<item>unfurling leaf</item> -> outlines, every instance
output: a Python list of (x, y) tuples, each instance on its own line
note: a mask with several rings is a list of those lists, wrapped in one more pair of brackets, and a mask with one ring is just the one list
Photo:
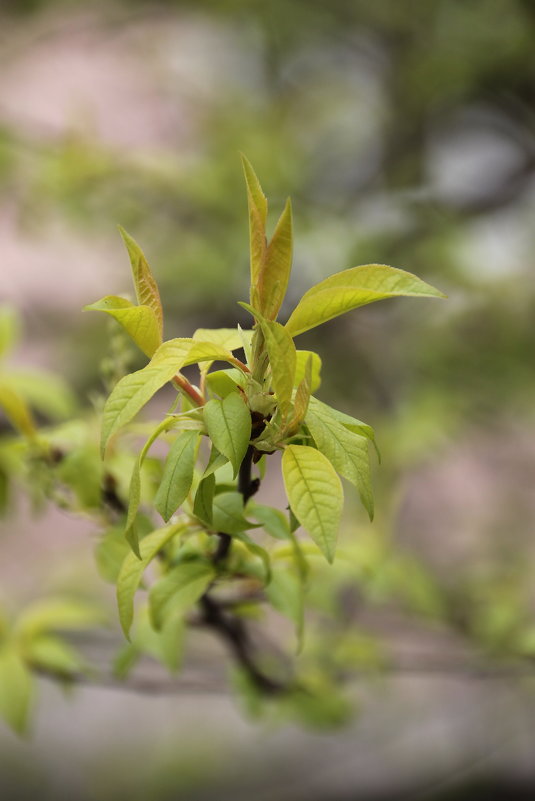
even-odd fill
[(217, 399), (210, 400), (204, 407), (203, 414), (209, 436), (217, 450), (229, 459), (234, 470), (234, 476), (236, 476), (248, 446), (251, 435), (251, 419), (249, 411), (241, 397), (238, 393), (231, 393), (221, 401)]
[(269, 320), (275, 320), (285, 297), (291, 270), (293, 249), (292, 218), (291, 202), (288, 198), (284, 209), (280, 217), (271, 240), (267, 249), (266, 260), (259, 281), (260, 312)]
[(296, 517), (322, 551), (329, 562), (333, 562), (343, 503), (343, 492), (340, 480), (330, 462), (324, 455), (314, 448), (300, 445), (290, 445), (285, 448), (282, 460), (282, 469), (284, 484), (291, 508)]
[(161, 344), (161, 335), (159, 323), (153, 308), (147, 305), (136, 306), (126, 299), (115, 296), (106, 296), (100, 300), (84, 307), (84, 311), (102, 311), (115, 318), (125, 330), (140, 349), (150, 358)]
[(130, 258), (135, 289), (137, 299), (140, 306), (149, 306), (153, 311), (157, 320), (160, 342), (163, 337), (163, 315), (161, 302), (157, 284), (151, 272), (145, 256), (143, 252), (135, 240), (119, 225), (119, 230), (128, 252)]
[(248, 159), (242, 153), (242, 164), (246, 182), (248, 202), (250, 242), (250, 278), (251, 294), (250, 301), (255, 308), (259, 308), (258, 286), (267, 255), (267, 243), (265, 229), (267, 214), (267, 200), (263, 192), (257, 177)]
[(298, 386), (304, 377), (309, 358), (311, 359), (311, 392), (315, 393), (321, 384), (321, 376), (322, 360), (318, 354), (312, 351), (304, 350), (296, 350), (296, 370), (294, 378), (294, 386)]
[(303, 296), (285, 326), (293, 337), (353, 309), (383, 299), (399, 296), (446, 297), (443, 293), (410, 273), (399, 269), (384, 265), (371, 264), (352, 268), (335, 274), (309, 289)]

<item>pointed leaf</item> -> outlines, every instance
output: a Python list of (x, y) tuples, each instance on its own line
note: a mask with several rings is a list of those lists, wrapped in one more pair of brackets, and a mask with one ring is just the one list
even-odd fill
[(289, 525), (286, 517), (283, 512), (278, 509), (268, 506), (260, 504), (250, 500), (247, 505), (246, 509), (247, 513), (261, 524), (266, 532), (277, 539), (284, 540), (290, 539), (290, 534)]
[(28, 606), (20, 616), (16, 625), (16, 633), (26, 638), (32, 638), (45, 633), (56, 631), (80, 630), (93, 627), (104, 622), (103, 610), (94, 605), (71, 599), (44, 599), (35, 602)]
[(266, 259), (259, 283), (260, 312), (269, 320), (275, 320), (285, 296), (292, 266), (293, 245), (292, 224), (292, 212), (290, 199), (288, 198), (284, 209), (280, 217), (267, 250)]
[(145, 305), (136, 306), (126, 299), (115, 296), (107, 296), (83, 308), (87, 311), (95, 310), (107, 313), (119, 322), (135, 343), (150, 358), (161, 344), (161, 334), (158, 319), (152, 307)]
[(267, 200), (263, 192), (257, 177), (248, 159), (242, 155), (242, 162), (247, 190), (249, 214), (250, 250), (251, 294), (251, 302), (257, 309), (259, 300), (258, 289), (259, 280), (267, 258), (267, 242), (265, 232), (265, 228), (267, 213)]
[(318, 449), (323, 453), (339, 473), (357, 487), (362, 502), (368, 512), (370, 519), (373, 519), (374, 509), (373, 494), (371, 484), (369, 458), (368, 439), (349, 430), (327, 414), (318, 413), (313, 405), (306, 414), (306, 423)]
[(236, 476), (248, 446), (251, 435), (251, 419), (249, 411), (241, 397), (238, 393), (232, 393), (222, 400), (214, 399), (208, 402), (204, 407), (204, 419), (209, 436), (217, 450), (228, 458), (232, 465)]
[(162, 479), (154, 500), (154, 506), (159, 511), (166, 523), (188, 495), (192, 484), (195, 460), (195, 452), (200, 432), (194, 431), (184, 431), (178, 435), (170, 449), (164, 468)]
[(128, 252), (130, 258), (136, 295), (139, 305), (148, 306), (153, 310), (157, 321), (160, 341), (162, 339), (163, 333), (163, 315), (161, 302), (157, 284), (151, 272), (145, 256), (143, 252), (135, 240), (119, 225), (119, 230)]
[(310, 408), (317, 415), (335, 420), (351, 431), (367, 438), (375, 444), (375, 433), (373, 427), (345, 413), (333, 408), (313, 397), (310, 398)]
[(384, 265), (371, 264), (348, 269), (333, 275), (308, 290), (297, 305), (286, 324), (288, 331), (294, 336), (319, 325), (335, 317), (358, 307), (383, 299), (400, 296), (445, 297), (440, 291), (408, 272)]
[(117, 582), (117, 597), (120, 622), (126, 637), (128, 638), (134, 615), (134, 597), (146, 567), (171, 538), (187, 530), (187, 523), (181, 521), (175, 524), (157, 530), (146, 536), (140, 543), (140, 559), (133, 553), (129, 553), (126, 557), (121, 568)]
[(340, 480), (330, 462), (326, 457), (314, 448), (308, 446), (290, 445), (285, 448), (282, 460), (282, 468), (284, 484), (291, 508), (296, 517), (322, 551), (329, 562), (333, 562), (343, 505), (343, 492)]

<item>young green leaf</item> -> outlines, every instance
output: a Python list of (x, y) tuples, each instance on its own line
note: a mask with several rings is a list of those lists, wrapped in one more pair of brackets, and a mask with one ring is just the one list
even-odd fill
[(263, 192), (257, 177), (248, 159), (242, 153), (242, 162), (247, 190), (249, 216), (250, 250), (251, 295), (250, 299), (253, 306), (260, 308), (259, 284), (266, 260), (267, 254), (267, 243), (265, 231), (267, 212), (267, 200)]
[(371, 426), (320, 401), (317, 398), (311, 397), (309, 407), (315, 414), (325, 418), (329, 418), (338, 422), (355, 433), (367, 438), (374, 443), (375, 441), (375, 434), (374, 430)]
[(284, 484), (291, 508), (296, 517), (325, 555), (328, 561), (332, 562), (334, 558), (339, 525), (343, 506), (343, 492), (341, 482), (330, 462), (324, 455), (314, 448), (300, 445), (290, 445), (285, 448), (282, 459), (282, 469)]
[(296, 431), (304, 419), (308, 408), (311, 396), (312, 376), (312, 355), (308, 360), (304, 375), (296, 390), (294, 401), (293, 415), (288, 425), (288, 430), (291, 432)]
[(211, 391), (223, 398), (232, 392), (237, 392), (237, 386), (245, 387), (246, 383), (244, 374), (239, 370), (235, 368), (213, 371), (206, 376), (206, 383)]
[(160, 346), (147, 366), (140, 370), (126, 376), (119, 381), (108, 398), (103, 411), (101, 447), (103, 455), (110, 439), (119, 429), (131, 421), (156, 392), (169, 381), (181, 368), (191, 364), (212, 359), (219, 359), (233, 362), (234, 358), (230, 352), (213, 343), (196, 342), (190, 338), (179, 338), (165, 342)]
[(339, 473), (357, 487), (362, 502), (366, 509), (371, 521), (373, 518), (374, 511), (373, 494), (371, 484), (369, 458), (368, 439), (349, 430), (329, 415), (322, 413), (321, 408), (316, 406), (308, 409), (305, 421), (319, 451), (323, 453)]
[(207, 342), (218, 345), (228, 351), (232, 351), (240, 349), (244, 346), (244, 337), (250, 345), (253, 332), (248, 330), (239, 330), (235, 328), (209, 329), (201, 328), (195, 331), (193, 335), (193, 340)]
[(25, 651), (28, 661), (33, 668), (64, 678), (72, 676), (83, 671), (87, 666), (82, 657), (70, 646), (58, 637), (50, 636), (38, 636), (25, 646)]
[(33, 681), (29, 670), (14, 643), (7, 643), (0, 645), (0, 715), (16, 733), (22, 734), (27, 730), (28, 718), (33, 691)]
[(161, 333), (158, 319), (152, 307), (145, 305), (136, 306), (126, 299), (115, 296), (107, 296), (83, 308), (87, 311), (102, 311), (113, 317), (125, 330), (140, 349), (150, 358), (161, 344)]
[(277, 565), (272, 574), (272, 580), (265, 590), (268, 599), (274, 608), (289, 619), (295, 625), (298, 642), (298, 649), (301, 650), (304, 625), (304, 585), (301, 579), (288, 570), (287, 566)]
[(321, 379), (320, 375), (322, 366), (322, 361), (319, 355), (313, 351), (303, 350), (296, 350), (296, 369), (294, 379), (294, 386), (298, 386), (305, 376), (305, 372), (309, 359), (311, 359), (311, 392), (314, 393), (321, 386)]
[(145, 570), (148, 565), (157, 554), (173, 537), (186, 531), (189, 526), (184, 521), (159, 529), (146, 536), (139, 544), (140, 559), (133, 553), (129, 553), (126, 557), (121, 568), (117, 582), (117, 598), (119, 614), (121, 625), (126, 637), (128, 638), (134, 615), (134, 596)]
[(387, 298), (402, 296), (445, 297), (443, 293), (410, 273), (402, 270), (384, 265), (371, 264), (348, 269), (333, 275), (308, 290), (295, 308), (286, 324), (287, 331), (294, 337), (335, 317), (358, 307)]
[(292, 266), (293, 243), (292, 224), (292, 211), (289, 197), (284, 208), (267, 249), (265, 264), (262, 271), (259, 282), (260, 311), (269, 320), (275, 320), (279, 311), (285, 296)]
[(290, 539), (290, 534), (289, 525), (286, 517), (283, 512), (278, 509), (265, 505), (259, 504), (251, 499), (248, 503), (246, 508), (246, 512), (263, 526), (264, 530), (277, 539), (284, 540)]
[(209, 436), (217, 450), (228, 458), (232, 465), (236, 476), (248, 446), (251, 435), (251, 419), (249, 411), (241, 397), (238, 393), (232, 393), (222, 400), (214, 399), (208, 402), (204, 407), (204, 419)]
[(46, 599), (37, 601), (28, 606), (19, 617), (15, 629), (16, 634), (27, 640), (49, 632), (88, 629), (104, 622), (103, 610), (94, 605), (73, 599)]
[(195, 460), (195, 452), (200, 432), (194, 431), (182, 431), (177, 437), (170, 449), (165, 465), (161, 482), (154, 500), (155, 507), (160, 513), (163, 519), (167, 522), (187, 496), (192, 484)]
[(149, 306), (153, 311), (157, 321), (160, 341), (163, 337), (163, 314), (161, 302), (157, 284), (151, 272), (145, 256), (143, 252), (135, 240), (119, 225), (119, 230), (128, 252), (130, 258), (135, 289), (137, 299), (140, 306)]
[(150, 613), (152, 624), (156, 629), (160, 629), (164, 624), (167, 614), (171, 609), (173, 616), (179, 612), (183, 613), (194, 606), (207, 589), (215, 576), (214, 567), (208, 562), (197, 560), (182, 562), (173, 568), (164, 576), (154, 583), (149, 593)]

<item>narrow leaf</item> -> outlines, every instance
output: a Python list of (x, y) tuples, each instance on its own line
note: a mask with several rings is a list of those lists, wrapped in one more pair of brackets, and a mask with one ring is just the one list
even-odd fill
[(267, 243), (265, 231), (267, 212), (267, 200), (263, 192), (257, 177), (248, 159), (242, 154), (242, 162), (247, 190), (249, 217), (250, 247), (251, 295), (251, 302), (255, 307), (259, 308), (258, 286), (261, 274), (264, 267), (267, 255)]
[(195, 460), (195, 451), (199, 436), (199, 432), (193, 431), (184, 431), (178, 435), (170, 449), (164, 468), (162, 479), (154, 501), (155, 508), (159, 511), (163, 518), (167, 522), (187, 496), (192, 484)]
[(300, 445), (291, 445), (286, 447), (282, 459), (282, 469), (284, 484), (291, 508), (296, 517), (322, 551), (329, 562), (333, 561), (343, 505), (343, 492), (340, 480), (330, 462), (326, 457), (314, 448)]
[(286, 324), (286, 328), (294, 336), (319, 325), (335, 317), (358, 307), (383, 299), (400, 296), (445, 297), (440, 291), (408, 272), (384, 265), (371, 264), (348, 269), (333, 275), (308, 290), (297, 305)]
[(284, 209), (280, 217), (271, 240), (268, 246), (266, 257), (259, 284), (260, 310), (268, 320), (275, 320), (285, 296), (292, 266), (293, 243), (292, 226), (292, 212), (290, 199), (288, 198)]
[(157, 321), (160, 341), (163, 336), (163, 315), (161, 302), (157, 284), (151, 272), (145, 256), (143, 252), (135, 240), (119, 225), (119, 230), (128, 252), (130, 258), (136, 295), (139, 305), (150, 307), (153, 311)]
[(134, 615), (134, 597), (146, 567), (171, 538), (187, 530), (187, 523), (181, 522), (159, 529), (146, 536), (140, 543), (140, 553), (141, 559), (137, 558), (135, 554), (130, 553), (126, 556), (120, 571), (117, 582), (117, 597), (120, 622), (126, 637), (128, 638)]
[(126, 299), (115, 296), (106, 296), (100, 300), (84, 307), (84, 311), (102, 311), (113, 317), (125, 330), (140, 349), (150, 358), (161, 344), (161, 333), (158, 319), (153, 308), (147, 305), (136, 306)]
[(251, 435), (251, 419), (249, 411), (241, 397), (238, 393), (232, 393), (222, 400), (214, 399), (208, 402), (204, 407), (204, 418), (209, 436), (217, 450), (228, 458), (232, 465), (236, 476), (248, 446)]
[(322, 366), (322, 361), (319, 355), (313, 351), (303, 350), (296, 350), (296, 369), (294, 379), (294, 386), (298, 386), (305, 376), (305, 370), (310, 357), (311, 361), (311, 392), (315, 393), (321, 384), (321, 379), (320, 375)]

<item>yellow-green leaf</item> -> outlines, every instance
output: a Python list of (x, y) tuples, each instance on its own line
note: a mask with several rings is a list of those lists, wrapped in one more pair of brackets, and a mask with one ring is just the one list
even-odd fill
[(20, 319), (15, 310), (3, 305), (0, 309), (0, 357), (2, 357), (11, 350), (18, 341), (20, 333)]
[(322, 360), (318, 354), (312, 351), (304, 350), (296, 350), (296, 369), (294, 379), (294, 386), (298, 386), (304, 378), (307, 365), (310, 357), (311, 360), (311, 392), (314, 393), (321, 385), (321, 376)]
[(309, 408), (305, 418), (307, 426), (317, 447), (327, 458), (341, 475), (357, 487), (362, 502), (366, 509), (371, 521), (374, 514), (374, 504), (370, 473), (368, 438), (351, 431), (322, 409), (323, 405), (312, 404)]
[(261, 274), (265, 264), (267, 255), (267, 243), (265, 231), (267, 212), (267, 200), (263, 192), (257, 177), (248, 159), (242, 154), (242, 162), (247, 190), (249, 214), (250, 246), (251, 296), (250, 300), (253, 306), (259, 308), (258, 286)]
[(285, 296), (292, 266), (293, 246), (292, 221), (292, 212), (290, 199), (288, 198), (284, 209), (280, 217), (268, 247), (265, 261), (259, 281), (260, 312), (269, 320), (275, 320)]
[(167, 612), (171, 609), (173, 615), (185, 612), (193, 606), (204, 593), (215, 576), (214, 566), (207, 562), (197, 560), (179, 563), (164, 576), (154, 583), (149, 593), (150, 611), (151, 620), (156, 629), (160, 629), (164, 624)]
[(187, 523), (181, 521), (175, 524), (157, 530), (146, 536), (140, 543), (140, 559), (133, 553), (129, 553), (126, 557), (121, 568), (117, 582), (117, 598), (120, 621), (126, 637), (128, 638), (134, 615), (134, 597), (144, 572), (150, 562), (172, 537), (184, 532), (187, 528)]
[(153, 308), (147, 305), (135, 305), (123, 298), (115, 296), (107, 296), (83, 308), (87, 311), (102, 311), (115, 318), (136, 344), (150, 358), (161, 344), (161, 333), (159, 323)]
[(343, 505), (343, 492), (340, 480), (329, 460), (315, 448), (299, 445), (290, 445), (285, 448), (282, 460), (282, 469), (284, 484), (291, 508), (296, 517), (324, 554), (329, 562), (333, 562)]
[(399, 269), (384, 265), (371, 264), (352, 268), (332, 275), (306, 292), (291, 315), (285, 326), (294, 337), (335, 317), (358, 307), (387, 298), (402, 296), (423, 297), (446, 297), (441, 292), (412, 274)]
[(216, 359), (226, 360), (233, 364), (232, 353), (214, 343), (197, 342), (190, 338), (178, 338), (162, 343), (147, 366), (121, 379), (114, 388), (107, 401), (103, 410), (101, 447), (103, 454), (111, 436), (130, 421), (162, 386), (172, 379), (175, 374), (183, 367), (197, 362)]
[(119, 230), (128, 252), (130, 258), (135, 289), (137, 299), (139, 305), (150, 307), (153, 311), (157, 320), (159, 335), (161, 340), (163, 336), (163, 312), (158, 287), (147, 262), (145, 255), (135, 240), (119, 225)]

